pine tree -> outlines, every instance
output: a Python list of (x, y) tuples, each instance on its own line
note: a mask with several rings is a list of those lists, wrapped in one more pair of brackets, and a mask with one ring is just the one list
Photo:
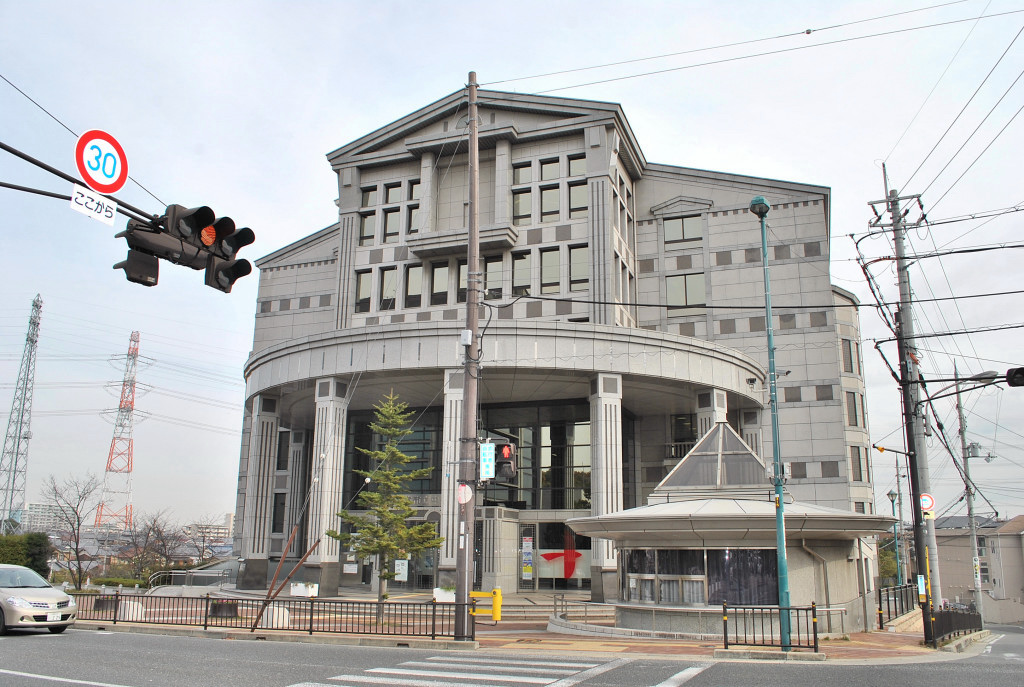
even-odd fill
[(387, 582), (396, 576), (390, 571), (392, 562), (441, 545), (444, 540), (436, 535), (434, 524), (429, 522), (413, 525), (408, 522), (417, 513), (407, 492), (408, 482), (427, 477), (434, 468), (429, 467), (410, 470), (406, 467), (414, 458), (399, 451), (400, 442), (413, 432), (408, 426), (412, 411), (391, 392), (375, 405), (375, 420), (369, 427), (382, 445), (375, 448), (355, 447), (370, 459), (372, 470), (353, 470), (367, 481), (367, 488), (360, 492), (356, 501), (366, 513), (359, 515), (343, 510), (337, 514), (351, 528), (350, 532), (327, 531), (327, 535), (350, 547), (361, 558), (378, 556), (379, 602), (387, 599)]

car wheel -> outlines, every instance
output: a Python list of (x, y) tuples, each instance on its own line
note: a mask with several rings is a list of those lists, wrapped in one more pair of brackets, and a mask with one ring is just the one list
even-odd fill
[(0, 636), (7, 635), (7, 627), (5, 623), (3, 610), (0, 608)]
[(49, 632), (56, 634), (63, 633), (67, 628), (66, 624), (65, 626), (52, 626), (48, 627)]

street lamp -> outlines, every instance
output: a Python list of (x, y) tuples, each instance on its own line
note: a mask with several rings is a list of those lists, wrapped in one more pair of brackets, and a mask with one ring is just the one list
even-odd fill
[(756, 196), (752, 200), (748, 209), (760, 219), (765, 300), (765, 319), (767, 336), (769, 393), (773, 456), (773, 482), (775, 489), (776, 527), (776, 543), (778, 578), (778, 602), (780, 610), (780, 640), (783, 651), (790, 651), (790, 598), (789, 591), (784, 512), (783, 471), (780, 456), (780, 442), (778, 417), (777, 384), (769, 270), (768, 266), (767, 237), (765, 218), (771, 208), (763, 196)]
[[(900, 523), (898, 519), (893, 525), (894, 533), (894, 545), (896, 558), (897, 574), (897, 585), (902, 584), (903, 577), (900, 556), (899, 527)], [(891, 489), (887, 495), (891, 503), (892, 511), (892, 515), (896, 517), (895, 503), (898, 493)]]

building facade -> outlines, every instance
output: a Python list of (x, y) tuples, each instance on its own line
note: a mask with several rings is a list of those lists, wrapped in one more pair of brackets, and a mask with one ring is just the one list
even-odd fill
[[(1011, 519), (975, 518), (978, 548), (978, 573), (982, 595), (982, 610), (984, 622), (999, 623), (1014, 623), (1024, 621), (1024, 516), (1017, 516)], [(936, 520), (936, 535), (940, 565), (943, 577), (944, 601), (963, 604), (973, 604), (974, 574), (974, 552), (971, 547), (969, 521), (966, 516), (952, 516)]]
[(614, 103), (481, 91), (479, 211), (481, 263), (470, 280), (466, 260), (469, 181), (465, 92), (454, 93), (328, 154), (338, 181), (339, 222), (262, 258), (253, 350), (245, 369), (247, 387), (236, 515), (235, 553), (245, 561), (238, 584), (263, 589), (282, 555), (296, 561), (319, 541), (297, 578), (328, 588), (368, 580), (368, 561), (356, 561), (322, 533), (339, 525), (336, 512), (351, 507), (363, 481), (352, 469), (372, 469), (355, 447), (373, 447), (372, 405), (392, 390), (415, 411), (414, 431), (401, 448), (434, 472), (412, 486), (421, 517), (436, 523), (446, 542), (439, 551), (410, 562), (410, 586), (433, 586), (454, 579), (455, 470), (461, 426), (466, 288), (479, 282), (482, 288), (479, 438), (513, 439), (520, 448), (516, 479), (486, 484), (480, 491), (475, 574), (479, 586), (513, 589), (592, 587), (596, 599), (617, 594), (616, 553), (611, 541), (576, 536), (564, 521), (641, 505), (660, 480), (716, 421), (726, 420), (757, 454), (770, 444), (765, 371), (767, 360), (760, 225), (747, 206), (755, 194), (771, 201), (768, 259), (772, 277), (781, 445), (790, 491), (798, 501), (870, 514), (873, 502), (856, 297), (831, 285), (829, 274), (829, 188), (647, 162), (620, 107)]

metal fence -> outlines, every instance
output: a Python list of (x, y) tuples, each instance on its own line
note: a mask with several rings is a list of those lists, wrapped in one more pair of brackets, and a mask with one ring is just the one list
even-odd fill
[(933, 634), (935, 645), (950, 637), (982, 630), (983, 626), (981, 614), (977, 611), (954, 609), (943, 609), (933, 612)]
[(909, 613), (918, 607), (918, 598), (917, 586), (913, 584), (907, 584), (898, 586), (879, 588), (877, 592), (877, 599), (878, 629), (883, 631), (885, 622)]
[(80, 620), (195, 626), (210, 628), (231, 628), (268, 630), (385, 635), (394, 635), (437, 638), (475, 639), (475, 618), (470, 614), (467, 630), (469, 636), (456, 636), (455, 616), (464, 609), (462, 604), (429, 602), (424, 603), (341, 601), (310, 599), (277, 599), (270, 601), (250, 598), (166, 597), (116, 593), (101, 595), (74, 593)]
[(207, 586), (216, 585), (220, 587), (235, 581), (236, 570), (230, 569), (197, 569), (195, 570), (166, 570), (153, 573), (148, 580), (148, 587), (153, 587), (163, 585)]
[[(746, 606), (729, 606), (723, 602), (722, 609), (724, 649), (728, 649), (731, 645), (779, 647), (785, 650), (793, 648), (811, 648), (815, 653), (819, 651), (817, 608), (815, 602), (808, 607)], [(788, 644), (783, 644), (780, 628), (781, 613), (788, 613), (790, 624), (790, 639)]]

